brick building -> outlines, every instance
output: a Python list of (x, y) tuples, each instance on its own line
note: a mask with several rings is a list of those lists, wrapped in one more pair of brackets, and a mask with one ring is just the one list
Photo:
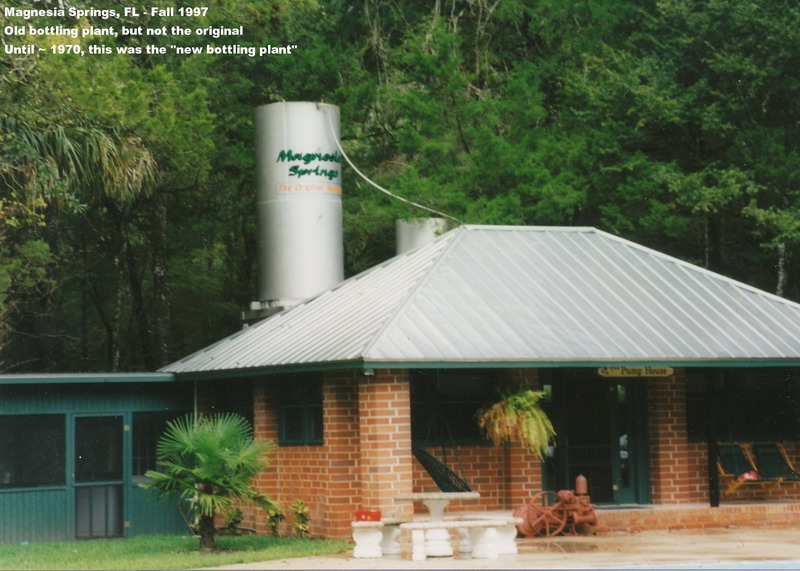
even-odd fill
[[(512, 510), (540, 490), (570, 488), (577, 473), (588, 476), (592, 501), (604, 507), (716, 505), (719, 491), (714, 464), (708, 461), (718, 441), (778, 440), (797, 456), (797, 367), (800, 363), (800, 305), (591, 228), (499, 227), (463, 226), (344, 282), (310, 300), (280, 312), (163, 369), (180, 381), (196, 381), (200, 408), (214, 411), (220, 403), (237, 400), (252, 419), (257, 435), (278, 443), (270, 466), (257, 485), (286, 509), (298, 497), (311, 508), (312, 535), (331, 538), (348, 537), (354, 510), (366, 507), (407, 514), (411, 506), (394, 502), (396, 494), (437, 490), (431, 477), (414, 456), (415, 449), (427, 450), (481, 493), (479, 502), (461, 508)], [(552, 453), (542, 462), (518, 446), (492, 447), (479, 433), (474, 412), (498, 398), (498, 388), (528, 386), (546, 392), (546, 407), (558, 433)], [(798, 497), (799, 484), (737, 493), (722, 504), (744, 496), (768, 502)], [(664, 524), (655, 516), (634, 515), (623, 524), (628, 529)], [(251, 512), (249, 524), (264, 530), (263, 516)]]

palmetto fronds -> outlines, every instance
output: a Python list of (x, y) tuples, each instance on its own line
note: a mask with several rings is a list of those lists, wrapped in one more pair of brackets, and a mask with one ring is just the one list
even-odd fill
[(30, 198), (40, 195), (56, 205), (66, 196), (74, 197), (83, 194), (98, 194), (122, 202), (129, 201), (140, 193), (149, 191), (155, 181), (157, 169), (154, 157), (139, 139), (94, 128), (55, 125), (46, 127), (32, 127), (12, 117), (1, 117), (0, 122), (0, 140), (16, 146), (16, 162), (0, 162), (0, 177), (4, 177), (6, 186), (25, 191)]
[(162, 498), (178, 495), (182, 502), (189, 507), (189, 512), (200, 518), (201, 547), (213, 547), (213, 518), (216, 513), (231, 508), (235, 500), (250, 500), (267, 509), (274, 507), (270, 500), (251, 487), (250, 480), (267, 466), (267, 453), (272, 451), (272, 442), (255, 440), (249, 423), (237, 414), (221, 414), (210, 417), (201, 416), (196, 418), (189, 415), (170, 422), (157, 447), (160, 470), (145, 473), (151, 480), (140, 485), (147, 488), (155, 489)]

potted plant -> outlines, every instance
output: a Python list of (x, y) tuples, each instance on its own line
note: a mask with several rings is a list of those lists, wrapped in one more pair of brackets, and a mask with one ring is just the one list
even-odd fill
[(478, 412), (478, 422), (486, 437), (496, 445), (500, 445), (508, 442), (516, 442), (520, 443), (541, 458), (547, 453), (551, 440), (555, 435), (555, 431), (547, 415), (539, 406), (539, 402), (546, 393), (523, 388), (515, 393), (503, 396), (502, 400)]

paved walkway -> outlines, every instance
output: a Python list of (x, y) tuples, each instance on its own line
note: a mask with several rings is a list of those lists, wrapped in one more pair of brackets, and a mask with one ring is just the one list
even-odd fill
[(682, 566), (710, 569), (718, 568), (800, 569), (800, 529), (792, 528), (743, 528), (715, 529), (703, 533), (673, 532), (644, 532), (633, 534), (612, 534), (600, 536), (527, 539), (518, 540), (519, 554), (492, 560), (448, 558), (431, 558), (422, 562), (415, 562), (408, 559), (353, 559), (350, 552), (339, 555), (286, 559), (256, 563), (224, 566), (217, 569), (424, 569), (580, 569), (669, 567)]

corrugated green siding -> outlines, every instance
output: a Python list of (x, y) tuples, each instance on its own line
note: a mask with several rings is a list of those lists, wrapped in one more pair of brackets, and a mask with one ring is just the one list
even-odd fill
[(55, 489), (35, 490), (7, 491), (0, 492), (0, 543), (19, 543), (27, 541), (59, 541), (70, 540), (69, 531), (72, 527), (67, 520), (66, 489)]
[(140, 488), (134, 485), (130, 490), (129, 503), (129, 522), (128, 535), (173, 534), (188, 533), (187, 527), (180, 516), (176, 501), (159, 502), (154, 491)]
[(0, 414), (25, 414), (74, 412), (87, 413), (103, 413), (111, 411), (176, 410), (190, 410), (192, 401), (192, 387), (188, 384), (142, 384), (96, 385), (87, 384), (75, 385), (20, 385), (0, 386)]
[[(141, 412), (190, 411), (193, 407), (193, 391), (190, 383), (137, 383), (127, 382), (115, 384), (40, 384), (0, 385), (0, 415), (65, 414), (67, 425), (66, 461), (68, 466), (72, 464), (75, 452), (73, 423), (75, 418), (87, 415), (123, 415), (127, 426), (132, 425), (132, 413)], [(75, 535), (74, 492), (72, 484), (61, 487), (0, 490), (0, 543), (18, 543), (26, 541), (72, 541)], [(136, 487), (131, 480), (132, 462), (131, 433), (127, 432), (124, 440), (125, 520), (130, 524), (125, 529), (125, 536), (159, 533), (185, 533), (186, 529), (174, 503), (159, 503), (151, 492)], [(67, 467), (67, 479), (70, 471)]]

